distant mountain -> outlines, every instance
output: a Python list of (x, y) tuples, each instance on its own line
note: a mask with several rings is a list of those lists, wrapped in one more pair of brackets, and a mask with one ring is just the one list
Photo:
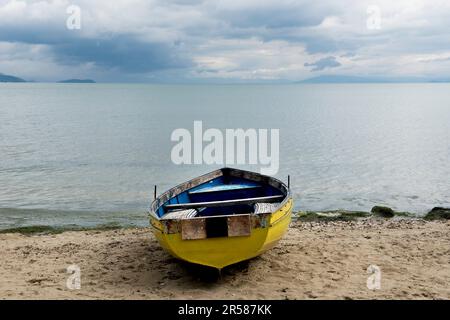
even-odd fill
[(89, 79), (67, 79), (69, 80), (64, 80), (58, 82), (60, 83), (97, 83), (93, 80)]
[(0, 72), (0, 82), (16, 82), (14, 83), (22, 82), (26, 82), (26, 80), (13, 76), (9, 75), (1, 74)]
[(437, 79), (417, 78), (412, 77), (408, 78), (407, 77), (401, 78), (393, 78), (371, 77), (348, 76), (344, 75), (323, 75), (311, 78), (298, 82), (299, 83), (445, 83), (450, 82), (449, 79)]
[(300, 81), (300, 83), (375, 83), (394, 82), (396, 81), (394, 81), (386, 79), (370, 77), (347, 76), (341, 75), (323, 75), (319, 76)]
[(435, 83), (450, 83), (450, 79), (433, 79), (435, 80), (431, 80), (428, 82)]

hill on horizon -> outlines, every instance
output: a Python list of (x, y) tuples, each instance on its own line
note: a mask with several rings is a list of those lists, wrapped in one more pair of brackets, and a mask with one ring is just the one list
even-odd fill
[(450, 79), (436, 79), (416, 78), (412, 77), (408, 78), (407, 77), (399, 78), (386, 78), (380, 77), (360, 76), (338, 75), (322, 75), (315, 77), (306, 79), (296, 83), (445, 83), (450, 82)]
[(8, 75), (0, 73), (0, 82), (12, 82), (16, 83), (23, 82), (27, 82), (27, 81), (21, 78), (10, 75)]
[(93, 80), (89, 79), (67, 79), (69, 80), (64, 80), (58, 82), (60, 83), (97, 83)]

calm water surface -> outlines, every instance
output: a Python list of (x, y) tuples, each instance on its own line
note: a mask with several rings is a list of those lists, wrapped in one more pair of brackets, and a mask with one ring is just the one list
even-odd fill
[[(170, 158), (172, 131), (177, 128), (193, 129), (193, 120), (202, 120), (205, 128), (280, 128), (280, 169), (277, 177), (284, 179), (290, 174), (297, 209), (322, 210), (342, 208), (368, 211), (374, 205), (387, 205), (397, 209), (423, 214), (433, 206), (450, 206), (450, 85), (446, 84), (242, 85), (204, 85), (68, 84), (0, 84), (0, 228), (35, 224), (58, 225), (91, 225), (110, 222), (126, 224), (146, 225), (146, 209), (151, 199), (155, 183), (161, 192), (178, 183), (219, 167), (203, 165), (173, 165)], [(259, 170), (259, 166), (239, 166), (244, 169)]]

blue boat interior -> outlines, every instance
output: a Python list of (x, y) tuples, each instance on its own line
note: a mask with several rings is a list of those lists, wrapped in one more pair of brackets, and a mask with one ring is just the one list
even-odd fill
[[(198, 203), (232, 200), (277, 196), (284, 196), (282, 191), (268, 184), (252, 181), (245, 178), (223, 175), (187, 190), (170, 199), (161, 205), (156, 211), (157, 215), (161, 217), (170, 212), (178, 210), (170, 208), (170, 205)], [(251, 213), (254, 209), (254, 204), (238, 203), (234, 205), (220, 206), (196, 208), (196, 212), (195, 216), (210, 216), (236, 214)]]

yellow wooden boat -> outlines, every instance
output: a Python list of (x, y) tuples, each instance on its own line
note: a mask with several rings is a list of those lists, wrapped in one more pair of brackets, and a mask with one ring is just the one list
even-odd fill
[(150, 214), (150, 221), (154, 234), (163, 248), (175, 257), (189, 262), (208, 266), (220, 269), (226, 266), (255, 257), (276, 245), (288, 228), (291, 218), (293, 203), (288, 186), (275, 178), (248, 171), (230, 168), (223, 168), (185, 182), (165, 192), (155, 199), (151, 205)]

